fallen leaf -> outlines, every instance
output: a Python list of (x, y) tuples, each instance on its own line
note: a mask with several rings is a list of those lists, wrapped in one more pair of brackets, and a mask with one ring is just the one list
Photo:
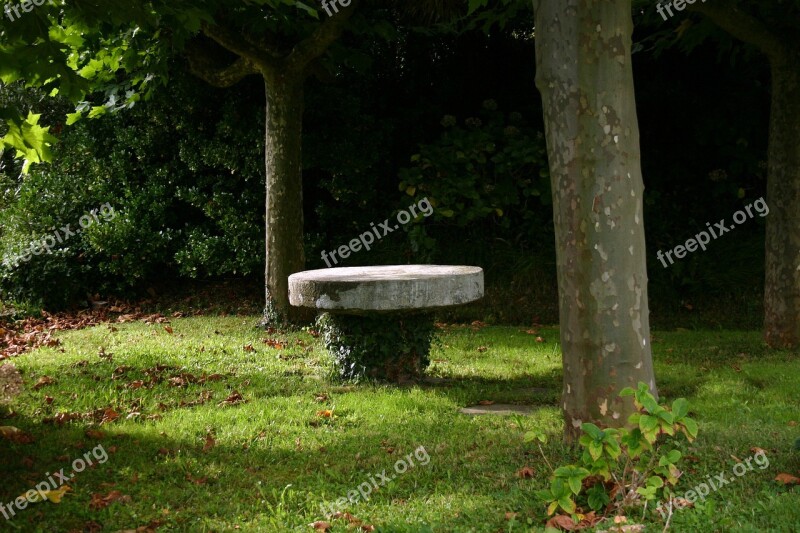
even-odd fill
[(57, 489), (48, 491), (36, 491), (34, 495), (30, 498), (26, 498), (24, 494), (21, 498), (22, 498), (30, 503), (38, 503), (47, 500), (58, 505), (60, 503), (63, 497), (68, 491), (72, 490), (70, 486), (64, 485)]
[(219, 406), (228, 405), (234, 405), (245, 401), (241, 394), (237, 391), (234, 390), (227, 398), (218, 404)]
[(505, 518), (505, 520), (509, 521), (514, 519), (517, 517), (517, 513), (511, 512), (506, 512), (504, 516)]
[(316, 521), (308, 525), (314, 529), (319, 530), (328, 531), (332, 527), (330, 523), (325, 521)]
[(100, 422), (101, 425), (106, 423), (110, 423), (119, 418), (119, 414), (113, 409), (109, 407), (103, 411), (103, 416)]
[(206, 435), (205, 439), (205, 443), (203, 448), (203, 452), (207, 452), (215, 446), (216, 442), (212, 434), (210, 432)]
[(535, 476), (535, 471), (531, 468), (527, 466), (519, 470), (516, 474), (519, 477), (524, 479), (531, 478)]
[(535, 340), (538, 343), (543, 343), (544, 341), (543, 337), (539, 336), (537, 336)]
[(268, 345), (269, 347), (277, 349), (284, 349), (286, 346), (286, 344), (281, 342), (274, 339), (265, 339), (264, 338), (263, 343)]
[(164, 326), (164, 329), (167, 333), (172, 334), (174, 333), (173, 328), (169, 326)]
[(33, 436), (13, 426), (0, 426), (0, 436), (8, 440), (17, 444), (29, 444), (34, 442)]
[(785, 485), (793, 485), (800, 484), (800, 478), (787, 473), (781, 473), (776, 476), (775, 480)]
[(187, 481), (197, 485), (203, 485), (207, 483), (208, 478), (206, 477), (197, 478), (193, 478), (188, 472), (185, 477)]
[(488, 349), (488, 347), (484, 346), (479, 346), (477, 349), (477, 351), (482, 353), (487, 351)]
[(329, 399), (328, 395), (323, 393), (324, 394), (315, 395), (314, 400), (317, 402), (321, 403), (326, 401)]
[(98, 430), (94, 430), (90, 429), (85, 431), (85, 435), (89, 438), (95, 439), (98, 440), (105, 438), (105, 432)]
[(492, 405), (496, 402), (488, 400), (487, 400), (482, 400), (478, 402), (480, 406), (481, 405), (486, 405), (484, 406)]
[(243, 348), (245, 352), (254, 352), (255, 350), (255, 349), (252, 344), (253, 343), (246, 344)]
[(768, 453), (763, 449), (759, 447), (751, 447), (750, 450), (751, 453), (756, 454), (760, 454), (758, 453), (764, 454)]
[(564, 515), (555, 515), (548, 520), (546, 524), (546, 528), (552, 528), (564, 530), (568, 531), (572, 531), (576, 529), (576, 525), (570, 516)]
[(53, 404), (54, 398), (50, 396), (45, 396), (45, 403), (49, 405)]
[(131, 500), (130, 496), (124, 495), (119, 490), (114, 490), (104, 496), (98, 493), (92, 494), (89, 506), (91, 510), (98, 510), (106, 507), (115, 501), (119, 501), (123, 503), (128, 502)]
[(42, 376), (33, 386), (33, 390), (38, 390), (47, 385), (53, 384), (57, 382), (52, 378), (48, 376)]
[(330, 418), (334, 415), (332, 410), (321, 410), (316, 413), (317, 416), (325, 418)]

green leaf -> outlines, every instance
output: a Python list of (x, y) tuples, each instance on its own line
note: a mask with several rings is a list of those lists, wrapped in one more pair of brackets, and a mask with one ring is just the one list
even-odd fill
[(594, 424), (590, 423), (584, 423), (581, 425), (581, 429), (590, 436), (595, 439), (599, 440), (603, 438), (605, 434), (599, 427)]
[(488, 0), (469, 0), (468, 15), (470, 15), (474, 12), (481, 7), (485, 7), (488, 3)]
[(574, 501), (573, 501), (571, 497), (563, 497), (558, 500), (559, 506), (565, 511), (569, 513), (574, 513), (576, 509), (576, 505)]
[(317, 10), (301, 2), (297, 1), (295, 3), (295, 7), (302, 10), (306, 12), (314, 18), (319, 20), (319, 16)]
[(610, 499), (604, 487), (601, 483), (599, 483), (592, 486), (587, 492), (587, 501), (589, 505), (593, 510), (598, 511), (600, 510), (610, 503)]
[(688, 401), (684, 398), (679, 398), (674, 401), (672, 405), (672, 411), (675, 421), (678, 421), (687, 415), (689, 409), (688, 405)]
[(684, 418), (681, 423), (685, 426), (691, 439), (693, 439), (697, 436), (698, 432), (698, 425), (693, 419), (689, 418)]
[(603, 442), (592, 441), (588, 446), (588, 450), (593, 460), (597, 460), (601, 457), (603, 450)]
[(72, 125), (79, 121), (82, 117), (82, 113), (78, 112), (74, 113), (67, 114), (66, 126), (67, 125)]

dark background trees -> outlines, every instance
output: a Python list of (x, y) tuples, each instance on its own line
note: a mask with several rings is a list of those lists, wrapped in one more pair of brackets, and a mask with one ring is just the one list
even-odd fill
[[(309, 80), (306, 93), (303, 145), (303, 177), (307, 267), (324, 267), (319, 251), (337, 246), (416, 199), (428, 196), (437, 200), (436, 216), (386, 237), (372, 252), (355, 254), (345, 264), (370, 264), (415, 261), (477, 264), (487, 269), (488, 297), (471, 315), (511, 323), (557, 321), (554, 246), (540, 103), (534, 88), (532, 13), (526, 12), (506, 28), (462, 33), (398, 24), (395, 40), (343, 38), (350, 52), (337, 64), (334, 81)], [(65, 128), (53, 128), (60, 140), (53, 165), (33, 167), (30, 177), (18, 179), (19, 166), (8, 153), (4, 157), (0, 247), (4, 252), (26, 244), (58, 224), (74, 223), (87, 210), (109, 201), (124, 216), (99, 227), (96, 233), (78, 237), (59, 253), (35, 257), (21, 269), (0, 268), (0, 283), (6, 298), (40, 301), (53, 308), (76, 303), (89, 294), (131, 296), (166, 280), (216, 279), (222, 277), (263, 278), (264, 86), (257, 78), (223, 91), (204, 86), (187, 74), (185, 61), (175, 57), (171, 82), (151, 100), (129, 110)], [(639, 25), (633, 40), (644, 43), (634, 54), (634, 74), (641, 134), (651, 306), (654, 324), (760, 325), (763, 279), (764, 219), (757, 218), (666, 269), (654, 258), (657, 250), (671, 248), (764, 194), (769, 100), (769, 71), (765, 59), (750, 53), (732, 64), (713, 42), (703, 43), (689, 55), (671, 49), (656, 57), (646, 39), (663, 27)], [(2, 98), (11, 98), (17, 88), (6, 86)], [(36, 95), (22, 95), (33, 105)]]

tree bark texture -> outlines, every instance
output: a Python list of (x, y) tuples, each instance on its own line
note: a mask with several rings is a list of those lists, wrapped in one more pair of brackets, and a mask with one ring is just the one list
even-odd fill
[(631, 399), (617, 396), (621, 389), (644, 381), (656, 395), (650, 343), (642, 180), (638, 129), (631, 61), (631, 0), (613, 2), (593, 0), (534, 0), (537, 73), (536, 84), (542, 96), (553, 200), (559, 294), (560, 324), (564, 379), (562, 404), (567, 442), (576, 442), (582, 422), (618, 427), (624, 425), (633, 408)]

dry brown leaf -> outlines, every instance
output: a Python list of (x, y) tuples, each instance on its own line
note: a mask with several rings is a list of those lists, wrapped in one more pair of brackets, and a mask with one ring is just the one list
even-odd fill
[(487, 405), (492, 405), (496, 402), (489, 400), (482, 400), (478, 402), (480, 404), (478, 405), (482, 405), (489, 406)]
[(0, 426), (0, 436), (8, 440), (17, 444), (29, 444), (34, 442), (34, 438), (29, 434), (13, 426)]
[(105, 432), (98, 430), (94, 430), (90, 429), (85, 431), (85, 435), (89, 438), (99, 440), (105, 438), (106, 435)]
[(317, 411), (316, 415), (320, 417), (326, 418), (330, 418), (333, 417), (333, 411), (331, 410), (320, 410), (322, 411)]
[(110, 423), (118, 419), (120, 415), (113, 409), (109, 407), (104, 410), (102, 420), (101, 418), (100, 425)]
[(488, 349), (488, 347), (484, 346), (479, 346), (477, 349), (477, 351), (482, 353), (487, 351)]
[(212, 434), (210, 432), (206, 435), (205, 440), (204, 446), (203, 448), (203, 452), (207, 452), (215, 446), (216, 442)]
[(538, 343), (543, 343), (544, 341), (543, 337), (539, 336), (537, 336), (535, 340)]
[(279, 349), (284, 349), (286, 348), (286, 344), (274, 339), (264, 339), (263, 342), (265, 344), (272, 348)]
[(245, 401), (241, 394), (237, 391), (234, 390), (227, 398), (218, 404), (219, 406), (228, 405), (234, 405)]
[(559, 529), (568, 531), (572, 531), (576, 529), (576, 525), (570, 516), (564, 515), (555, 515), (548, 520), (545, 527)]
[(130, 496), (124, 495), (119, 490), (114, 490), (104, 496), (98, 493), (92, 494), (90, 503), (89, 504), (90, 509), (94, 510), (98, 510), (106, 507), (115, 501), (119, 501), (123, 503), (131, 501)]
[(172, 334), (174, 333), (173, 328), (170, 326), (164, 326), (164, 329), (167, 333)]
[(759, 447), (751, 447), (750, 450), (751, 453), (756, 454), (760, 454), (758, 453), (764, 454), (768, 453), (763, 449)]
[(776, 476), (775, 480), (785, 485), (793, 485), (800, 484), (800, 478), (787, 473), (781, 473)]
[(311, 527), (317, 530), (328, 531), (332, 527), (330, 523), (325, 521), (316, 521), (308, 525)]
[(47, 385), (53, 384), (57, 382), (51, 377), (47, 376), (42, 376), (33, 386), (33, 390), (38, 390)]
[(527, 466), (517, 471), (516, 475), (521, 478), (525, 479), (532, 478), (535, 476), (535, 471), (530, 467)]

